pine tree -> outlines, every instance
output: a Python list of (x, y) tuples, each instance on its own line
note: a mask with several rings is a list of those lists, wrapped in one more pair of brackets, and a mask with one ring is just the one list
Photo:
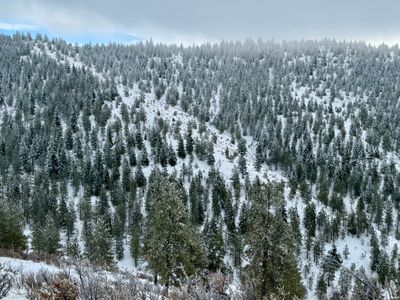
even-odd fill
[(47, 215), (46, 220), (44, 224), (35, 224), (32, 236), (32, 248), (36, 251), (40, 253), (57, 254), (60, 249), (60, 235), (55, 222), (52, 216)]
[(306, 207), (305, 209), (303, 221), (303, 222), (305, 229), (306, 227), (307, 233), (310, 237), (315, 237), (316, 219), (316, 211), (314, 203), (309, 203)]
[(119, 236), (115, 238), (115, 252), (117, 260), (122, 260), (124, 256), (123, 239), (123, 237), (121, 236)]
[(357, 236), (359, 237), (367, 228), (368, 224), (367, 217), (365, 213), (365, 205), (364, 200), (360, 197), (357, 204), (356, 219), (355, 219), (357, 231)]
[(200, 172), (198, 175), (193, 178), (190, 184), (189, 188), (189, 192), (191, 219), (192, 223), (196, 225), (200, 225), (202, 224), (204, 220), (205, 210), (203, 202), (203, 196), (204, 190), (201, 182), (202, 178), (202, 176)]
[(138, 165), (137, 168), (135, 175), (135, 179), (138, 187), (145, 187), (146, 185), (146, 178), (142, 170), (141, 165)]
[(106, 217), (102, 216), (97, 222), (93, 231), (89, 233), (86, 239), (86, 245), (85, 254), (88, 259), (93, 263), (99, 265), (110, 265), (113, 263), (112, 242), (111, 230), (110, 227), (109, 222)]
[(261, 170), (262, 162), (262, 153), (261, 146), (258, 144), (256, 148), (255, 160), (254, 165), (255, 170), (259, 172)]
[(59, 203), (58, 212), (57, 210), (58, 222), (58, 226), (59, 226), (64, 229), (66, 228), (66, 218), (68, 210), (67, 204), (66, 201), (66, 197), (63, 195), (60, 200)]
[(68, 208), (66, 212), (65, 221), (65, 225), (67, 237), (68, 242), (74, 233), (75, 229), (74, 227), (76, 219), (76, 215), (75, 206), (73, 201), (70, 201), (68, 204)]
[(145, 147), (144, 146), (142, 135), (140, 131), (139, 130), (136, 132), (135, 139), (136, 145), (139, 150), (143, 150), (141, 149)]
[(177, 153), (179, 158), (184, 159), (185, 159), (186, 155), (184, 142), (182, 137), (180, 135), (178, 141), (178, 146)]
[(219, 270), (223, 270), (225, 268), (224, 263), (224, 257), (226, 252), (224, 248), (224, 240), (222, 234), (222, 229), (219, 223), (218, 223), (215, 218), (208, 223), (207, 223), (204, 230), (204, 236), (206, 247), (207, 264), (207, 269), (213, 272), (215, 272)]
[(136, 153), (134, 148), (129, 148), (128, 150), (128, 154), (130, 165), (131, 166), (133, 167), (137, 165)]
[(114, 236), (115, 240), (115, 252), (117, 260), (121, 260), (124, 256), (123, 240), (124, 240), (125, 225), (126, 217), (126, 211), (124, 203), (121, 203), (116, 206), (116, 211), (114, 215), (113, 214), (112, 232)]
[(194, 146), (194, 141), (192, 135), (192, 129), (191, 125), (188, 125), (188, 128), (186, 138), (186, 150), (187, 154), (191, 156), (193, 154)]
[(168, 161), (169, 165), (173, 167), (176, 166), (177, 162), (177, 157), (175, 152), (172, 146), (173, 145), (169, 145), (168, 152)]
[(228, 193), (226, 189), (225, 183), (222, 177), (218, 172), (215, 178), (213, 186), (212, 195), (212, 207), (214, 216), (217, 217), (221, 214), (221, 209), (228, 200)]
[(316, 292), (319, 299), (324, 299), (325, 296), (327, 292), (327, 286), (324, 276), (325, 278), (324, 273), (320, 273), (317, 280), (316, 287)]
[(245, 157), (241, 155), (239, 157), (238, 167), (239, 165), (240, 174), (241, 172), (242, 176), (245, 176), (247, 173), (247, 162)]
[(239, 173), (236, 167), (234, 167), (234, 169), (232, 171), (232, 175), (230, 179), (231, 179), (233, 188), (234, 190), (234, 196), (237, 201), (240, 197), (241, 189), (241, 185)]
[(327, 281), (327, 285), (330, 286), (330, 285), (333, 281), (335, 277), (335, 272), (339, 269), (342, 264), (342, 259), (340, 253), (338, 253), (337, 249), (335, 244), (334, 244), (328, 254), (324, 259), (322, 266), (323, 271), (325, 275), (325, 277)]
[(240, 139), (238, 143), (238, 151), (240, 156), (245, 156), (245, 155), (247, 151), (246, 141), (244, 139)]
[(73, 238), (67, 241), (66, 250), (66, 255), (75, 259), (80, 259), (81, 257), (81, 249), (78, 240), (77, 236), (74, 236)]
[(147, 151), (145, 146), (143, 146), (143, 149), (142, 147), (140, 158), (141, 166), (144, 166), (145, 167), (149, 165), (149, 161)]
[(132, 180), (131, 169), (130, 167), (127, 159), (124, 159), (122, 170), (122, 186), (125, 192), (129, 192), (131, 190), (132, 186)]
[(381, 251), (379, 247), (379, 243), (378, 239), (374, 230), (372, 230), (371, 235), (370, 241), (371, 249), (371, 269), (372, 271), (376, 271), (378, 267), (379, 264)]
[(302, 240), (302, 236), (300, 226), (300, 218), (297, 211), (297, 208), (293, 208), (289, 210), (290, 222), (290, 223), (295, 241), (296, 245), (296, 249), (297, 255), (299, 255), (301, 250)]
[(47, 168), (48, 175), (51, 177), (57, 177), (61, 172), (62, 167), (61, 162), (58, 151), (56, 142), (53, 138), (50, 142), (48, 151)]
[(339, 292), (340, 296), (344, 299), (347, 299), (349, 293), (351, 289), (352, 277), (350, 273), (347, 270), (343, 269), (340, 272), (339, 278), (338, 280)]
[(317, 239), (314, 243), (313, 248), (313, 259), (316, 264), (318, 264), (320, 259), (323, 254), (324, 251), (323, 246), (323, 241), (321, 239)]
[(304, 288), (301, 283), (301, 278), (296, 266), (294, 240), (288, 225), (281, 216), (272, 214), (270, 209), (282, 201), (283, 196), (279, 186), (271, 184), (261, 184), (256, 182), (251, 189), (250, 194), (251, 207), (249, 212), (251, 219), (250, 229), (244, 239), (248, 245), (246, 253), (249, 264), (246, 267), (245, 272), (248, 279), (254, 287), (257, 298), (262, 299), (267, 296), (280, 295), (282, 290), (286, 293), (285, 298), (291, 299), (295, 297), (302, 297), (304, 294)]
[(65, 133), (65, 144), (66, 150), (72, 150), (73, 148), (73, 139), (72, 130), (69, 128), (68, 127)]
[(19, 154), (20, 162), (25, 172), (30, 173), (32, 172), (33, 168), (30, 150), (25, 140), (23, 140), (19, 150)]
[(149, 263), (150, 269), (155, 273), (155, 282), (158, 275), (160, 275), (163, 283), (167, 285), (174, 284), (176, 285), (187, 276), (194, 275), (204, 263), (203, 254), (199, 243), (190, 223), (186, 209), (182, 201), (182, 192), (175, 183), (164, 177), (161, 177), (162, 182), (160, 183), (163, 188), (156, 196), (155, 202), (147, 221), (145, 237), (145, 257)]
[(130, 246), (131, 254), (134, 260), (135, 267), (137, 267), (139, 258), (141, 255), (141, 245), (143, 218), (142, 214), (141, 214), (139, 205), (136, 204), (133, 209), (132, 221), (131, 228), (131, 237)]
[(1, 197), (0, 199), (0, 248), (6, 249), (19, 250), (25, 250), (27, 247), (27, 239), (23, 232), (23, 227), (24, 221), (23, 216), (21, 210), (17, 207), (11, 206), (6, 203)]
[(214, 152), (214, 148), (212, 143), (209, 143), (208, 149), (207, 152), (207, 162), (209, 166), (213, 166), (215, 162)]
[(158, 152), (157, 150), (158, 156), (158, 161), (161, 165), (162, 167), (166, 167), (168, 163), (169, 154), (168, 149), (168, 147), (164, 144), (166, 143), (162, 143), (162, 145), (161, 143)]
[(382, 285), (386, 283), (388, 278), (390, 278), (391, 274), (390, 273), (390, 263), (388, 254), (384, 251), (381, 251), (380, 256), (379, 254), (380, 257), (376, 272), (377, 272), (379, 284), (380, 282)]

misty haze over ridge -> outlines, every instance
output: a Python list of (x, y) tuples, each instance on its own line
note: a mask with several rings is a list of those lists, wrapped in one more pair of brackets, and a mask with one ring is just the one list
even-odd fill
[(40, 0), (28, 1), (24, 0), (10, 1), (0, 0), (1, 9), (0, 16), (0, 31), (27, 31), (48, 33), (52, 36), (59, 36), (71, 42), (85, 43), (85, 41), (104, 42), (112, 41), (126, 43), (153, 38), (157, 42), (193, 44), (207, 41), (234, 40), (243, 40), (247, 38), (269, 40), (318, 40), (327, 37), (339, 40), (362, 40), (377, 45), (383, 42), (389, 45), (395, 45), (399, 40), (398, 28), (400, 23), (397, 13), (400, 9), (400, 1), (385, 1), (384, 5), (376, 1), (319, 1), (315, 0), (297, 1), (287, 0), (276, 3), (276, 1), (237, 1), (233, 3), (225, 0), (214, 2), (209, 0), (193, 2), (188, 4), (181, 0), (164, 2), (155, 0), (147, 1), (132, 1), (117, 0), (112, 2), (104, 1), (52, 1)]

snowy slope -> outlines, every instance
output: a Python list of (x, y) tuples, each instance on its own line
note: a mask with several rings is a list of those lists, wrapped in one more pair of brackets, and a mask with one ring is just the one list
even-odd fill
[[(182, 110), (179, 106), (172, 106), (167, 104), (164, 96), (158, 101), (153, 92), (145, 95), (145, 100), (141, 106), (144, 110), (146, 115), (146, 121), (142, 124), (144, 128), (151, 129), (160, 117), (172, 127), (179, 119), (181, 123), (180, 132), (183, 136), (189, 123), (198, 123), (195, 118)], [(254, 169), (256, 142), (250, 137), (245, 137), (247, 145), (247, 172), (251, 180), (258, 176), (262, 181), (279, 181), (285, 184), (286, 209), (296, 208), (302, 221), (304, 214), (305, 202), (299, 194), (290, 197), (288, 180), (282, 170), (275, 170), (264, 164), (259, 172)], [(206, 129), (204, 134), (210, 137), (217, 136), (214, 146), (215, 166), (221, 173), (226, 181), (229, 182), (234, 168), (238, 165), (238, 155), (233, 159), (226, 158), (225, 152), (227, 148), (231, 155), (237, 151), (237, 144), (231, 144), (231, 135), (226, 132), (219, 132), (212, 124), (206, 123)], [(370, 256), (369, 236), (362, 235), (358, 238), (349, 236), (339, 239), (336, 243), (339, 253), (343, 253), (346, 245), (350, 251), (349, 257), (344, 260), (344, 266), (348, 268), (355, 264), (356, 268), (362, 267), (369, 272), (369, 260), (363, 259)], [(45, 50), (35, 46), (33, 53), (39, 55), (45, 55), (61, 64), (68, 64), (77, 68), (85, 68), (101, 79), (107, 78), (108, 74), (98, 73), (94, 67), (86, 65), (80, 61), (78, 56), (70, 57), (50, 49), (45, 44)], [(315, 291), (315, 284), (321, 267), (312, 262), (307, 267), (310, 273), (302, 272), (303, 280), (309, 291), (308, 298), (316, 298)], [(137, 84), (132, 88), (127, 88), (117, 81), (117, 88), (123, 102), (129, 107), (134, 106), (140, 94)], [(50, 267), (35, 263), (21, 262), (5, 258), (1, 258), (0, 262), (10, 263), (11, 267), (15, 269), (21, 268), (33, 272), (37, 272), (43, 267), (55, 270)], [(129, 249), (129, 241), (127, 238), (124, 247), (124, 258), (118, 262), (118, 266), (131, 272), (136, 272)], [(201, 161), (194, 154), (193, 169), (195, 174), (199, 172), (207, 175), (211, 168), (205, 161)], [(184, 163), (187, 167), (191, 162), (188, 156), (185, 160), (178, 159), (178, 163), (175, 167), (167, 166), (168, 173), (176, 172), (179, 176)], [(308, 88), (299, 86), (293, 83), (292, 97), (298, 101), (306, 94)], [(111, 107), (112, 117), (108, 123), (121, 117), (118, 101), (106, 103)], [(337, 98), (331, 103), (335, 110), (355, 100), (351, 95), (341, 100)], [(389, 153), (378, 163), (394, 161), (400, 171), (400, 158), (394, 153)], [(315, 188), (312, 193), (312, 200), (317, 208), (317, 213), (323, 208), (328, 214), (333, 212), (317, 200)], [(328, 103), (329, 94), (320, 98), (316, 96), (316, 92), (312, 92), (305, 99), (306, 104), (310, 99), (323, 103)], [(75, 196), (70, 188), (69, 197), (77, 206), (83, 195), (83, 190)], [(389, 236), (386, 250), (389, 254), (397, 242), (393, 236)], [(346, 196), (345, 205), (348, 211), (355, 208), (355, 201)], [(166, 141), (176, 149), (179, 142), (169, 133)], [(306, 266), (305, 251), (303, 249), (298, 263), (304, 271)], [(143, 169), (145, 176), (148, 177), (154, 166), (154, 161), (150, 156), (150, 166)], [(209, 109), (219, 111), (218, 97), (215, 97), (214, 105)], [(198, 125), (193, 131), (194, 139), (200, 137)], [(327, 243), (324, 250), (324, 255), (333, 247), (332, 243)], [(82, 223), (78, 220), (76, 226), (78, 233), (82, 233)], [(348, 118), (345, 122), (345, 127), (348, 133), (351, 123)], [(243, 194), (240, 199), (239, 208), (246, 200)], [(174, 59), (177, 64), (181, 63), (181, 57), (177, 56)], [(139, 266), (140, 271), (145, 270), (145, 263)], [(281, 120), (284, 128), (286, 121), (283, 117)], [(339, 130), (335, 127), (335, 134), (340, 135)], [(93, 204), (97, 201), (97, 197), (92, 197)], [(306, 231), (301, 224), (302, 234)], [(145, 142), (146, 147), (150, 148), (149, 143)], [(84, 245), (80, 238), (81, 249)], [(246, 178), (241, 178), (243, 185)], [(212, 209), (208, 207), (208, 215)], [(125, 93), (126, 88), (128, 92), (127, 97)], [(363, 135), (365, 144), (365, 131)], [(62, 240), (65, 244), (65, 236)], [(228, 264), (232, 263), (227, 259)], [(29, 229), (25, 232), (29, 234)]]

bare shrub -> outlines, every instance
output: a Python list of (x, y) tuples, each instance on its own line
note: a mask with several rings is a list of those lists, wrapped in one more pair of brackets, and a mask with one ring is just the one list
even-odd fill
[(128, 272), (108, 274), (107, 273), (95, 272), (89, 264), (81, 264), (76, 267), (77, 275), (79, 279), (79, 284), (81, 293), (80, 297), (85, 300), (104, 299), (126, 300), (133, 299), (144, 299), (157, 300), (161, 298), (163, 289), (142, 278), (147, 277), (141, 274), (134, 275)]
[(93, 272), (89, 267), (82, 265), (78, 265), (76, 269), (79, 281), (80, 288), (81, 294), (82, 299), (86, 299), (90, 300), (101, 299), (107, 292), (105, 286), (107, 286), (107, 277), (101, 278), (101, 276), (95, 276)]
[(250, 286), (246, 291), (246, 287), (238, 287), (239, 293), (229, 287), (230, 279), (227, 275), (220, 272), (202, 274), (194, 278), (186, 278), (184, 282), (180, 287), (156, 285), (152, 281), (152, 277), (146, 274), (140, 273), (133, 274), (129, 272), (110, 272), (103, 269), (95, 268), (89, 262), (81, 261), (70, 265), (68, 270), (65, 269), (58, 273), (51, 273), (45, 270), (40, 271), (34, 274), (19, 276), (21, 282), (21, 286), (25, 289), (29, 299), (58, 300), (74, 300), (78, 299), (87, 300), (101, 300), (105, 299), (116, 300), (127, 300), (132, 299), (155, 300), (163, 299), (168, 300), (236, 300), (253, 299)]
[(238, 299), (236, 300), (244, 299), (241, 294), (228, 293), (229, 287), (229, 278), (225, 273), (220, 272), (205, 274), (202, 276), (188, 280), (187, 284), (180, 289), (181, 294), (182, 298), (177, 297), (176, 299), (190, 299), (219, 300)]
[(23, 281), (25, 285), (29, 299), (38, 299), (71, 300), (75, 300), (79, 298), (80, 291), (77, 283), (72, 277), (70, 273), (64, 272), (53, 274), (45, 270), (42, 270), (36, 274), (32, 274), (24, 277)]
[(31, 274), (23, 277), (23, 282), (26, 288), (27, 294), (30, 300), (31, 299), (51, 299), (52, 294), (51, 287), (47, 284), (47, 279), (49, 275), (43, 271), (37, 274)]
[(55, 292), (56, 299), (71, 300), (78, 299), (80, 292), (80, 290), (76, 281), (72, 279), (70, 275), (66, 273), (62, 272), (64, 273), (59, 273), (53, 282), (53, 285)]
[(214, 273), (210, 274), (209, 278), (210, 290), (211, 292), (221, 296), (227, 296), (227, 292), (229, 281), (229, 280), (228, 276), (227, 276), (221, 272), (216, 272), (218, 273)]
[(12, 282), (12, 278), (9, 273), (4, 270), (4, 267), (1, 263), (0, 266), (0, 299), (1, 299), (7, 296), (11, 288)]

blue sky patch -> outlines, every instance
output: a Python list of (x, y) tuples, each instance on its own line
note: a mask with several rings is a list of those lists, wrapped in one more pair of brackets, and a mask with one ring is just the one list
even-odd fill
[(105, 44), (112, 43), (125, 44), (129, 44), (137, 42), (141, 40), (141, 38), (128, 34), (123, 33), (107, 34), (92, 33), (72, 34), (60, 34), (54, 33), (46, 29), (36, 25), (19, 23), (7, 22), (0, 20), (0, 34), (12, 35), (18, 32), (26, 34), (29, 33), (34, 37), (38, 34), (47, 35), (50, 39), (55, 38), (61, 38), (66, 41), (70, 43), (77, 44), (81, 45), (90, 43), (91, 44)]

